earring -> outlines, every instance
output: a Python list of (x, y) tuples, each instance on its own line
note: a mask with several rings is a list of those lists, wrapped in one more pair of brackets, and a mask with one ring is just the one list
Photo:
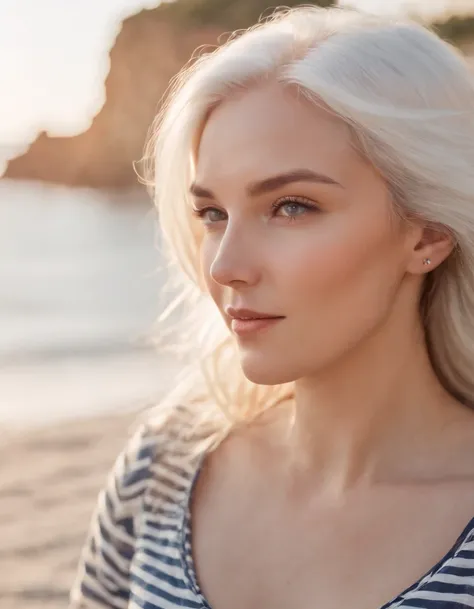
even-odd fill
[(429, 266), (431, 264), (431, 260), (429, 258), (425, 258), (423, 261), (423, 264), (427, 266)]

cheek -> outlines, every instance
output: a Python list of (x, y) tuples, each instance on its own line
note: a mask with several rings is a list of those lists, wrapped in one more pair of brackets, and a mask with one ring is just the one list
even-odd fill
[(377, 305), (383, 292), (391, 293), (399, 275), (400, 245), (394, 234), (393, 228), (386, 219), (359, 226), (351, 221), (336, 223), (321, 228), (321, 235), (309, 234), (303, 236), (280, 259), (287, 281), (287, 293), (295, 296), (305, 309), (309, 307), (315, 312), (324, 308), (330, 317), (344, 315), (362, 307), (368, 312), (371, 304)]

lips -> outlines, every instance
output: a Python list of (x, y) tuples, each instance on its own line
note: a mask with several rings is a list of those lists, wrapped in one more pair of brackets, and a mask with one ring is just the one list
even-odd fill
[(243, 308), (234, 308), (229, 306), (225, 308), (227, 314), (231, 319), (231, 327), (233, 332), (240, 337), (251, 335), (264, 330), (267, 330), (285, 318), (282, 316), (259, 312)]
[(281, 319), (284, 317), (280, 315), (258, 312), (250, 309), (242, 308), (236, 308), (229, 306), (225, 308), (227, 315), (233, 319), (240, 320), (248, 321), (252, 320), (273, 319)]

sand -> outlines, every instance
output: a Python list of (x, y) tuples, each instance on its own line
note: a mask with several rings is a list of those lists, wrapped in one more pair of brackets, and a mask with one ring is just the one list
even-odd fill
[(137, 422), (137, 415), (128, 414), (69, 422), (22, 432), (9, 432), (3, 429), (0, 456), (0, 609), (58, 609), (67, 607), (68, 593), (75, 574), (78, 559), (98, 493), (114, 461)]

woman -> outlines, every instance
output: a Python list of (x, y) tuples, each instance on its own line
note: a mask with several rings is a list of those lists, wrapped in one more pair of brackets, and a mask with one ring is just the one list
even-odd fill
[[(119, 458), (99, 501), (72, 594), (72, 608), (331, 609), (457, 608), (474, 606), (474, 88), (467, 66), (453, 49), (417, 24), (388, 21), (347, 11), (302, 8), (282, 12), (198, 60), (177, 79), (158, 123), (154, 144), (156, 200), (172, 261), (178, 261), (193, 311), (203, 313), (203, 321), (193, 326), (200, 352), (189, 357), (202, 374), (182, 381), (167, 407), (143, 425)], [(211, 298), (223, 322), (206, 307)]]

